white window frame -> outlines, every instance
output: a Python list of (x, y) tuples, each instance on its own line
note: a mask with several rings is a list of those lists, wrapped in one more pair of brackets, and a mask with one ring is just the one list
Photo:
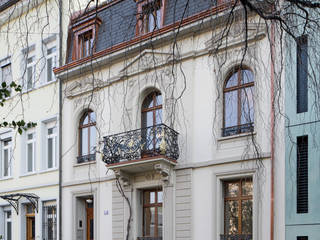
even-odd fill
[[(13, 231), (12, 230), (12, 211), (10, 210), (4, 210), (4, 220), (5, 224), (4, 229), (4, 234), (5, 238), (3, 239), (7, 240), (8, 238), (8, 229), (7, 225), (10, 221), (11, 223), (11, 239), (13, 239), (12, 236)], [(10, 218), (7, 218), (7, 214), (9, 211), (11, 215)]]
[(8, 66), (9, 64), (10, 66), (11, 82), (6, 81), (8, 88), (13, 80), (12, 72), (12, 68), (11, 57), (8, 57), (0, 61), (0, 83), (4, 82), (3, 75), (3, 68)]
[[(46, 64), (46, 69), (45, 76), (46, 74), (45, 80), (46, 78), (46, 83), (50, 83), (55, 81), (56, 80), (55, 76), (53, 72), (53, 67), (54, 69), (57, 65), (57, 49), (56, 45), (50, 45), (52, 44), (46, 46), (46, 61), (45, 66)], [(48, 67), (48, 60), (51, 59), (52, 61), (51, 78), (50, 82), (49, 80), (48, 71), (49, 71)], [(54, 49), (51, 53), (48, 54), (48, 51)]]
[[(45, 160), (46, 158), (46, 163), (45, 165), (46, 169), (55, 169), (57, 166), (57, 126), (52, 124), (47, 124), (46, 131), (46, 141), (45, 145), (46, 145), (45, 149), (46, 149), (45, 153), (46, 155)], [(53, 146), (52, 151), (52, 166), (53, 167), (49, 168), (49, 160), (48, 156), (49, 144), (48, 145), (49, 139), (52, 139)], [(48, 132), (49, 129), (53, 129), (53, 131), (50, 135)]]
[[(30, 54), (29, 56), (28, 54), (26, 61), (27, 61), (26, 66), (26, 74), (25, 87), (26, 91), (29, 91), (35, 88), (35, 71), (36, 73), (35, 68), (35, 54)], [(29, 72), (28, 69), (31, 68), (32, 73), (32, 77), (31, 82), (32, 80), (32, 85), (29, 89), (28, 84), (29, 77), (28, 72)], [(31, 63), (30, 61), (29, 63), (29, 59), (32, 59)]]
[[(1, 170), (2, 168), (1, 174), (1, 178), (10, 178), (12, 174), (12, 138), (7, 138), (2, 140), (1, 141)], [(6, 177), (4, 174), (5, 170), (4, 155), (5, 150), (8, 150), (8, 173)], [(4, 142), (6, 142), (9, 141), (9, 144), (6, 146), (5, 147)]]
[[(36, 143), (36, 135), (34, 131), (30, 132), (27, 132), (26, 135), (26, 152), (25, 157), (26, 155), (25, 162), (26, 160), (25, 171), (27, 173), (31, 173), (35, 172), (35, 165)], [(28, 145), (31, 144), (32, 144), (32, 170), (30, 171), (28, 171)], [(28, 139), (28, 135), (31, 134), (33, 135), (32, 139)]]

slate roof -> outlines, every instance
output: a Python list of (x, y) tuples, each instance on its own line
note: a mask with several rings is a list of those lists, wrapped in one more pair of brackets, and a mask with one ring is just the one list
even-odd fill
[[(134, 0), (123, 0), (112, 4), (107, 5), (97, 10), (97, 15), (102, 21), (98, 31), (96, 47), (96, 52), (98, 52), (123, 42), (129, 41), (135, 37), (136, 24), (137, 4)], [(208, 9), (216, 5), (216, 0), (166, 0), (166, 3), (164, 15), (164, 25), (168, 25), (179, 21), (183, 18), (186, 18)], [(70, 46), (68, 49), (68, 54), (67, 63), (72, 62), (72, 50), (73, 36), (69, 36), (70, 40)]]

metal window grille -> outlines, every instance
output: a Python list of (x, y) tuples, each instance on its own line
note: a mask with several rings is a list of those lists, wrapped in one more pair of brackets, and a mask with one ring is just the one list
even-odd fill
[(307, 213), (308, 211), (308, 136), (300, 136), (302, 137), (297, 137), (297, 213)]
[(56, 206), (52, 205), (54, 206), (44, 206), (43, 209), (43, 224), (42, 239), (45, 240), (56, 240), (57, 238), (57, 221)]

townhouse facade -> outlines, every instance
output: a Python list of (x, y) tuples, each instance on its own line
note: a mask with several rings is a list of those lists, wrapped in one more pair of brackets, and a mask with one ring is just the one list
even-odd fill
[(58, 222), (59, 186), (58, 160), (59, 154), (59, 126), (58, 122), (59, 104), (58, 100), (59, 92), (59, 84), (52, 71), (54, 67), (58, 66), (60, 42), (59, 24), (52, 24), (59, 22), (59, 9), (56, 1), (1, 1), (0, 8), (0, 68), (1, 84), (6, 83), (8, 87), (12, 81), (22, 86), (21, 91), (16, 91), (12, 87), (11, 95), (0, 109), (1, 123), (22, 120), (37, 124), (26, 126), (28, 128), (20, 133), (15, 129), (1, 127), (0, 133), (0, 239), (8, 240), (57, 239), (59, 228)]
[[(63, 49), (66, 53), (66, 64), (54, 70), (56, 76), (62, 83), (63, 102), (62, 115), (62, 194), (62, 239), (224, 239), (284, 239), (285, 210), (284, 205), (284, 145), (283, 125), (271, 120), (274, 65), (271, 56), (274, 52), (265, 24), (261, 24), (257, 16), (250, 13), (246, 39), (243, 11), (231, 1), (172, 1), (168, 0), (144, 1), (121, 0), (109, 2), (75, 15), (70, 21), (63, 24), (68, 35), (67, 45)], [(231, 33), (227, 37), (223, 34), (226, 29)]]

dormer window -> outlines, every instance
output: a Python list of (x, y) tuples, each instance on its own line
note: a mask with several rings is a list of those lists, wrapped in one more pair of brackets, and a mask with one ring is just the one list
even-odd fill
[(89, 18), (84, 21), (78, 20), (78, 22), (74, 23), (72, 27), (72, 28), (74, 39), (73, 43), (72, 60), (76, 60), (90, 56), (95, 52), (95, 41), (97, 38), (98, 29), (101, 23), (101, 20), (97, 17), (93, 18)]
[(141, 34), (145, 34), (159, 29), (163, 26), (164, 0), (147, 0), (140, 2), (138, 5), (138, 14), (137, 31), (137, 35)]

